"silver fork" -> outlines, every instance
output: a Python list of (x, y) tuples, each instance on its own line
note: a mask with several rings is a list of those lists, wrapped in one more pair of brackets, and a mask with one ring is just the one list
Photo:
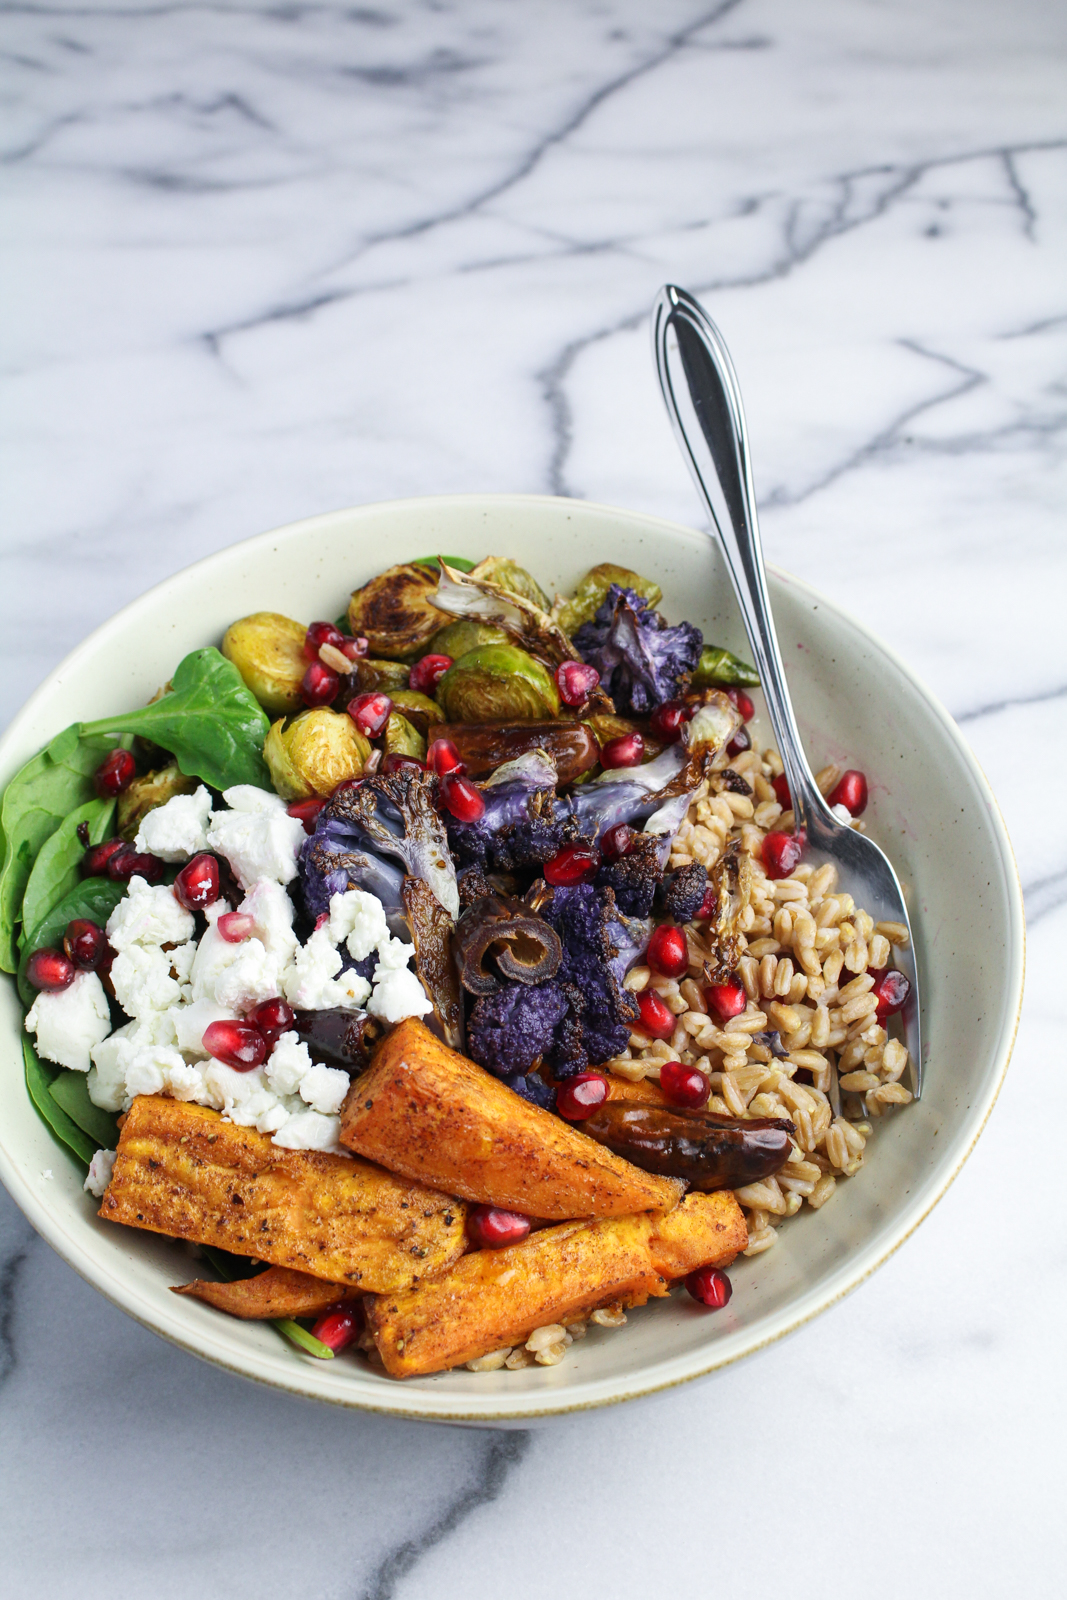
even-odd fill
[[(843, 887), (878, 921), (896, 921), (908, 927), (908, 943), (896, 948), (897, 966), (910, 981), (911, 992), (901, 1013), (913, 1092), (918, 1099), (923, 1084), (918, 973), (910, 921), (899, 881), (888, 859), (873, 841), (836, 818), (817, 787), (802, 746), (789, 695), (769, 602), (757, 517), (746, 426), (738, 382), (722, 335), (695, 299), (683, 290), (668, 284), (659, 293), (653, 307), (653, 344), (660, 387), (679, 443), (721, 545), (746, 628), (792, 799), (797, 827), (807, 835), (806, 859), (837, 864)], [(832, 1076), (833, 1100), (838, 1101), (836, 1072)], [(684, 415), (678, 397), (690, 401)]]

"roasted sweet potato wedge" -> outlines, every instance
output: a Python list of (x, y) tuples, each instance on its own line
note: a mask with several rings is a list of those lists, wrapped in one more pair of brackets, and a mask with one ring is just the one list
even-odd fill
[(194, 1281), (172, 1288), (172, 1292), (193, 1297), (239, 1318), (250, 1320), (289, 1318), (317, 1315), (336, 1303), (361, 1297), (361, 1289), (317, 1278), (306, 1273), (282, 1267), (271, 1267), (251, 1278), (230, 1282)]
[(722, 1190), (709, 1193), (692, 1192), (676, 1208), (653, 1216), (650, 1240), (651, 1259), (655, 1271), (668, 1279), (678, 1279), (704, 1266), (726, 1267), (748, 1244), (748, 1234), (744, 1215), (731, 1190)]
[(519, 1244), (504, 1249), (471, 1252), (441, 1277), (403, 1292), (378, 1296), (367, 1301), (367, 1319), (387, 1372), (394, 1377), (421, 1375), (446, 1369), (526, 1339), (536, 1327), (574, 1321), (601, 1306), (618, 1301), (637, 1306), (668, 1288), (652, 1267), (649, 1245), (652, 1223), (647, 1215), (562, 1224), (536, 1232)]
[(216, 1247), (369, 1291), (384, 1292), (405, 1287), (451, 1265), (465, 1249), (465, 1207), (447, 1195), (405, 1182), (364, 1161), (313, 1151), (282, 1150), (257, 1130), (235, 1126), (210, 1109), (164, 1097), (144, 1096), (135, 1099), (122, 1128), (113, 1175), (98, 1212), (102, 1218)]
[(675, 1205), (684, 1187), (676, 1180), (646, 1174), (547, 1112), (528, 1103), (487, 1072), (440, 1042), (419, 1020), (410, 1019), (399, 1024), (378, 1046), (368, 1071), (355, 1081), (342, 1110), (341, 1143), (395, 1172), (456, 1195), (549, 1220), (617, 1216)]

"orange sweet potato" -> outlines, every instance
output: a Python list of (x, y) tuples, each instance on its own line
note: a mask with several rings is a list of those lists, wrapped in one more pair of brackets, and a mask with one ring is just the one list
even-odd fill
[(273, 1145), (269, 1136), (230, 1123), (208, 1108), (160, 1096), (136, 1097), (121, 1132), (113, 1174), (99, 1209), (102, 1218), (246, 1255), (331, 1281), (382, 1293), (398, 1289), (451, 1265), (465, 1249), (465, 1207), (447, 1195), (405, 1182), (363, 1161), (315, 1151), (284, 1150)]
[(487, 1072), (440, 1042), (420, 1021), (412, 1018), (399, 1024), (378, 1046), (368, 1071), (355, 1081), (342, 1110), (341, 1143), (404, 1176), (477, 1202), (487, 1203), (548, 1220), (617, 1216), (675, 1205), (684, 1187), (677, 1181), (643, 1172), (551, 1114), (527, 1102)]
[(519, 1244), (498, 1250), (470, 1252), (444, 1275), (408, 1290), (367, 1300), (367, 1320), (388, 1374), (404, 1377), (441, 1371), (526, 1339), (535, 1328), (578, 1320), (597, 1308), (618, 1301), (635, 1306), (667, 1291), (667, 1285), (652, 1267), (649, 1246), (651, 1219), (643, 1215), (563, 1224), (536, 1232)]
[(653, 1216), (650, 1246), (652, 1263), (656, 1272), (669, 1279), (681, 1278), (703, 1266), (726, 1267), (748, 1244), (745, 1216), (731, 1191), (722, 1190), (709, 1193), (691, 1192), (675, 1209)]
[(197, 1280), (172, 1288), (172, 1292), (193, 1297), (237, 1317), (249, 1320), (289, 1318), (317, 1315), (336, 1303), (359, 1298), (362, 1289), (335, 1283), (284, 1267), (270, 1267), (251, 1278), (229, 1282)]

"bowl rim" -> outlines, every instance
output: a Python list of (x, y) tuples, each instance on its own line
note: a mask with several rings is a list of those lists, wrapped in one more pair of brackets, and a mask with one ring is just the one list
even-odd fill
[[(1006, 892), (1009, 930), (1002, 1023), (990, 1056), (994, 1070), (966, 1120), (971, 1139), (882, 1242), (853, 1253), (820, 1289), (803, 1292), (773, 1329), (757, 1337), (736, 1332), (704, 1352), (689, 1352), (639, 1369), (628, 1382), (612, 1376), (585, 1382), (583, 1396), (567, 1400), (567, 1390), (531, 1392), (516, 1402), (491, 1393), (473, 1405), (397, 1383), (375, 1394), (326, 1392), (316, 1378), (316, 1368), (325, 1376), (330, 1364), (292, 1358), (297, 1352), (280, 1345), (276, 1357), (250, 1350), (247, 1363), (238, 1363), (208, 1329), (197, 1339), (159, 1316), (119, 1271), (106, 1275), (87, 1263), (8, 1148), (0, 1128), (0, 1180), (38, 1233), (85, 1280), (138, 1323), (182, 1349), (247, 1380), (326, 1404), (409, 1420), (486, 1426), (528, 1424), (656, 1394), (723, 1369), (787, 1337), (849, 1294), (899, 1249), (941, 1200), (971, 1154), (988, 1121), (1004, 1081), (1018, 1032), (1025, 976), (1025, 922), (1022, 889), (1006, 825), (986, 776), (951, 714), (898, 654), (842, 607), (784, 569), (769, 564), (768, 573), (857, 634), (906, 679), (928, 707), (985, 798)], [(649, 531), (688, 541), (711, 539), (711, 534), (649, 514), (599, 502), (527, 493), (463, 493), (408, 497), (340, 508), (282, 525), (216, 550), (155, 584), (100, 624), (48, 673), (0, 736), (0, 773), (8, 767), (11, 751), (40, 705), (88, 647), (98, 647), (180, 578), (208, 569), (238, 552), (253, 554), (280, 537), (308, 534), (354, 517), (437, 507), (482, 509), (528, 506), (620, 517)]]

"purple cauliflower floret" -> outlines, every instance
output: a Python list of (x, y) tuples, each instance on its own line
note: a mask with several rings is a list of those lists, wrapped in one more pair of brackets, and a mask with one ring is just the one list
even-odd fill
[(590, 1063), (599, 1064), (620, 1053), (628, 1043), (631, 1028), (638, 1015), (634, 1000), (622, 987), (622, 978), (637, 956), (641, 940), (633, 938), (634, 930), (620, 919), (612, 891), (588, 884), (557, 888), (540, 913), (557, 931), (564, 949), (557, 981), (571, 992), (570, 1020), (580, 1026), (581, 1048), (577, 1050), (573, 1030), (567, 1036), (563, 1028), (551, 1061), (560, 1076), (570, 1076)]
[(600, 867), (595, 879), (596, 887), (613, 889), (618, 908), (625, 916), (643, 918), (650, 914), (662, 873), (659, 841), (655, 835), (639, 834), (628, 854), (605, 863)]
[(480, 997), (472, 1008), (467, 1021), (467, 1044), (471, 1057), (486, 1069), (507, 1080), (526, 1074), (535, 1062), (552, 1050), (557, 1029), (567, 1015), (568, 1001), (556, 982), (551, 980), (539, 985), (507, 983), (493, 993)]
[(572, 641), (584, 660), (598, 670), (602, 684), (620, 712), (647, 714), (683, 693), (704, 647), (701, 631), (685, 621), (673, 627), (635, 591), (612, 584), (594, 619), (581, 625), (574, 634)]
[(708, 876), (706, 867), (700, 863), (694, 862), (668, 875), (663, 881), (661, 895), (663, 907), (669, 916), (678, 924), (690, 923), (697, 915), (705, 897)]
[(570, 805), (550, 788), (532, 789), (525, 785), (509, 783), (483, 789), (486, 811), (476, 823), (461, 823), (446, 817), (450, 849), (459, 866), (478, 866), (484, 871), (507, 872), (536, 869), (557, 853), (567, 834)]

